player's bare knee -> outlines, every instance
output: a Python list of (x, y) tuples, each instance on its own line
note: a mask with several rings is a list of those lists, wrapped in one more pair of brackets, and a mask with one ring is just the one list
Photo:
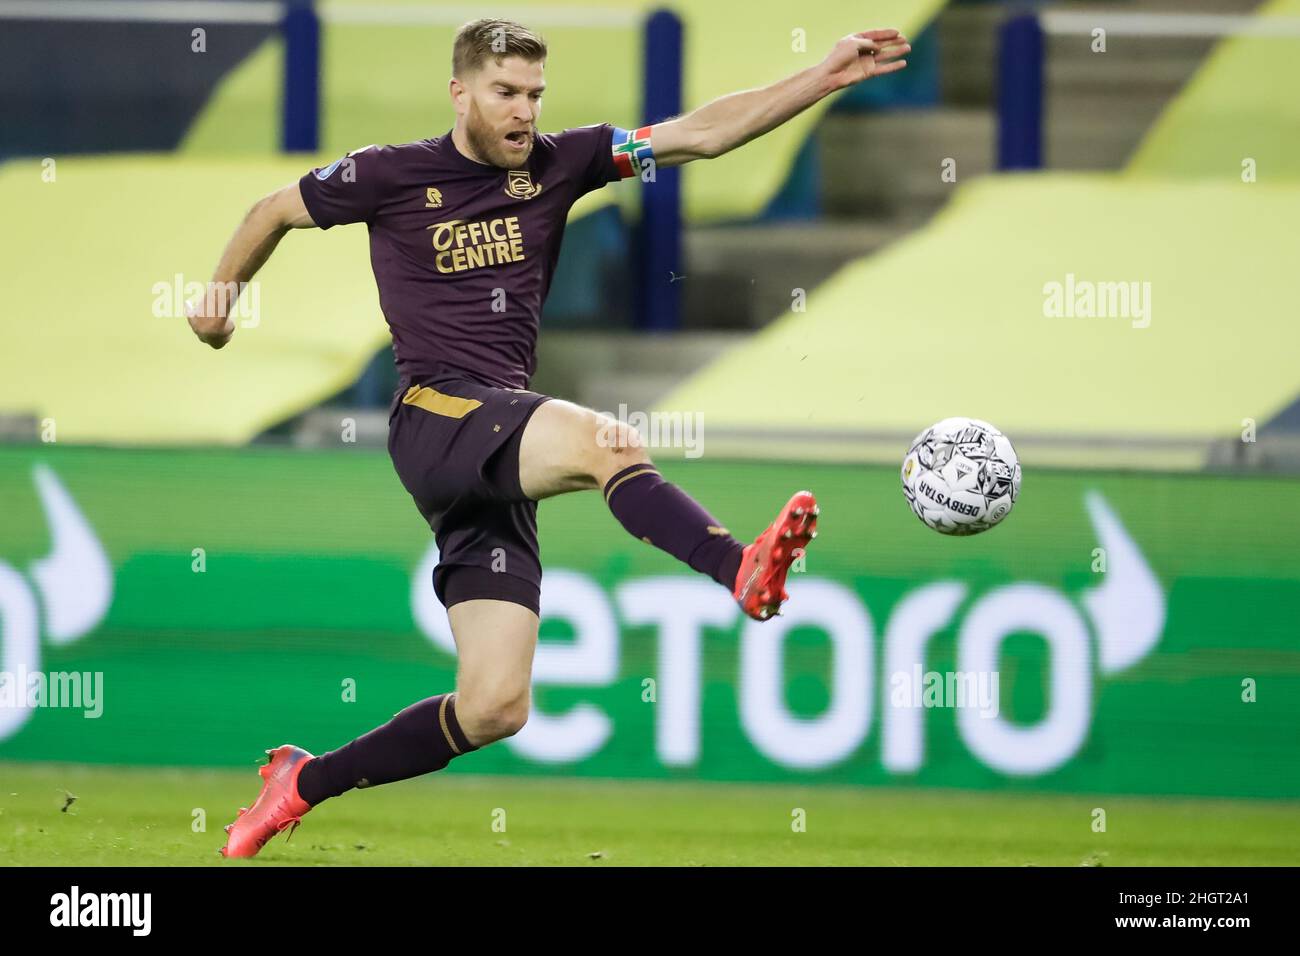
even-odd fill
[(489, 711), (484, 717), (481, 732), (492, 740), (500, 740), (517, 734), (526, 724), (528, 716), (528, 710), (527, 706), (520, 707), (512, 705), (508, 705)]
[(529, 695), (525, 693), (511, 696), (494, 696), (472, 702), (467, 707), (458, 703), (458, 713), (462, 726), (478, 745), (512, 736), (518, 733), (527, 722), (530, 706)]
[(529, 716), (529, 704), (526, 697), (518, 702), (503, 708), (498, 712), (496, 722), (498, 730), (502, 738), (513, 736), (521, 731), (526, 724)]
[(593, 477), (602, 487), (614, 475), (632, 465), (651, 462), (644, 441), (635, 428), (610, 416), (602, 414), (597, 416), (594, 459), (591, 471)]

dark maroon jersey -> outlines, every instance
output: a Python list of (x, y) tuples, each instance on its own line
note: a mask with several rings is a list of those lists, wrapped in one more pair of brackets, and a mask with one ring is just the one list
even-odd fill
[(364, 221), (369, 227), (371, 260), (383, 313), (392, 331), (398, 374), (413, 380), (453, 367), (488, 385), (524, 389), (536, 367), (535, 348), (542, 306), (553, 276), (569, 209), (580, 196), (624, 176), (612, 153), (613, 126), (603, 124), (538, 135), (525, 168), (509, 170), (472, 161), (456, 149), (451, 134), (401, 145), (367, 147), (301, 177), (300, 192), (313, 221), (322, 228)]

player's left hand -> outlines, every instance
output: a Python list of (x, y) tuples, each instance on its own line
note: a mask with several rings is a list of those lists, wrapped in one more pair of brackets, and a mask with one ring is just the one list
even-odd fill
[(847, 36), (838, 41), (822, 64), (836, 89), (850, 86), (870, 78), (896, 72), (906, 67), (906, 60), (897, 59), (912, 50), (907, 38), (894, 28), (864, 31)]

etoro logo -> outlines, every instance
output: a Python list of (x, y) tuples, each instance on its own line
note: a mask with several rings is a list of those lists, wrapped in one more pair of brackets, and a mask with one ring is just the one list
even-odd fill
[[(1019, 726), (1000, 716), (988, 720), (972, 709), (956, 710), (959, 733), (969, 750), (986, 766), (1009, 775), (1036, 776), (1056, 770), (1079, 751), (1091, 726), (1093, 657), (1086, 614), (1097, 640), (1097, 671), (1108, 676), (1137, 665), (1157, 644), (1165, 623), (1165, 595), (1139, 548), (1099, 493), (1085, 495), (1085, 505), (1109, 567), (1102, 584), (1084, 591), (1079, 599), (1084, 613), (1059, 590), (1037, 583), (1017, 582), (991, 590), (970, 606), (958, 630), (956, 668), (961, 673), (996, 672), (1002, 641), (1015, 632), (1040, 634), (1049, 649), (1047, 711), (1035, 725)], [(894, 610), (885, 637), (885, 673), (907, 672), (923, 660), (925, 647), (933, 635), (948, 626), (967, 592), (961, 582), (938, 582), (909, 593)], [(921, 769), (924, 752), (920, 710), (884, 707), (882, 762), (892, 772), (909, 773)]]
[[(104, 550), (87, 520), (52, 470), (40, 464), (32, 472), (50, 535), (50, 554), (31, 563), (27, 577), (0, 560), (0, 680), (16, 681), (15, 675), (39, 675), (41, 620), (48, 641), (56, 646), (67, 645), (93, 630), (102, 621), (111, 604), (113, 589), (112, 569)], [(32, 710), (25, 687), (18, 687), (0, 707), (0, 742), (14, 735), (31, 717)]]
[[(751, 745), (771, 762), (790, 769), (821, 771), (853, 756), (868, 738), (877, 712), (881, 719), (881, 763), (890, 773), (911, 774), (925, 763), (925, 708), (891, 706), (888, 676), (923, 669), (930, 640), (952, 625), (969, 592), (964, 581), (928, 582), (907, 593), (895, 604), (882, 631), (880, 679), (877, 675), (877, 632), (870, 609), (854, 589), (832, 580), (801, 575), (795, 599), (770, 622), (745, 621), (739, 631), (738, 720)], [(1106, 677), (1135, 666), (1156, 647), (1166, 620), (1165, 594), (1138, 546), (1100, 493), (1090, 492), (1083, 501), (1108, 565), (1103, 581), (1073, 599), (1060, 589), (1030, 581), (1007, 583), (977, 597), (956, 625), (956, 668), (960, 674), (996, 674), (1003, 642), (1014, 633), (1039, 634), (1048, 649), (1046, 711), (1033, 724), (1015, 724), (1002, 714), (1006, 707), (954, 709), (957, 733), (971, 755), (986, 767), (1010, 776), (1040, 776), (1061, 767), (1079, 751), (1092, 725), (1094, 673)], [(566, 620), (573, 637), (563, 643), (542, 642), (535, 653), (534, 684), (603, 688), (620, 677), (620, 627), (656, 626), (659, 639), (654, 749), (661, 765), (688, 768), (701, 760), (704, 628), (733, 628), (740, 612), (729, 594), (709, 580), (679, 575), (630, 579), (615, 586), (612, 597), (589, 575), (571, 570), (546, 570), (542, 593), (542, 617)], [(523, 730), (503, 743), (522, 757), (542, 763), (573, 763), (596, 755), (615, 732), (610, 714), (585, 701), (560, 714), (534, 711)], [(828, 635), (832, 661), (827, 705), (812, 718), (791, 712), (785, 696), (784, 647), (787, 635), (798, 628), (816, 628)], [(436, 647), (454, 656), (455, 645), (447, 617), (428, 584), (439, 554), (431, 545), (413, 575), (411, 597), (415, 622)]]

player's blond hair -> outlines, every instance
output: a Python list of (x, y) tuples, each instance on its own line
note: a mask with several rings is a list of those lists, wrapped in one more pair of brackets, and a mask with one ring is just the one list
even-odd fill
[(498, 64), (507, 56), (518, 56), (529, 62), (544, 60), (547, 55), (547, 45), (540, 36), (515, 21), (492, 18), (482, 18), (464, 24), (457, 32), (453, 47), (453, 76), (463, 78), (480, 69), (488, 58), (494, 58)]

